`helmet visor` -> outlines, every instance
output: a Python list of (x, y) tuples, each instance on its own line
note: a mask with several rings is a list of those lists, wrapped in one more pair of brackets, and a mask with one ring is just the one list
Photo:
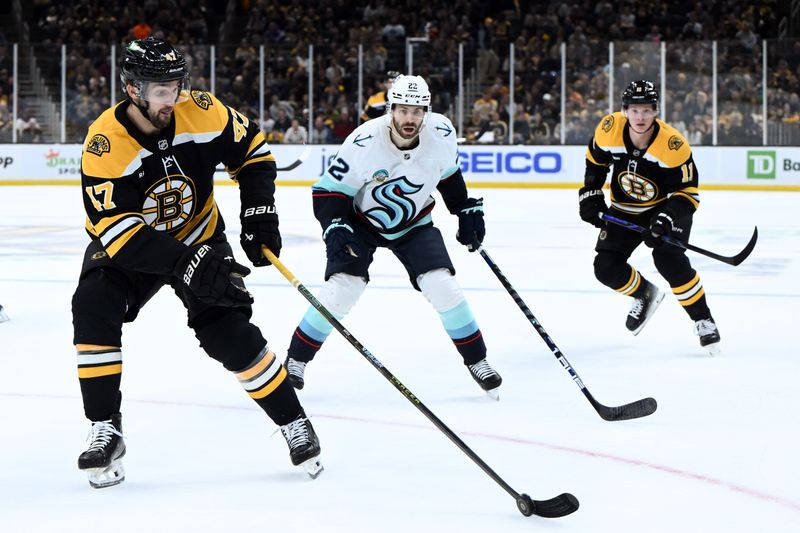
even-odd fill
[(188, 77), (179, 80), (161, 81), (138, 81), (134, 83), (138, 94), (139, 98), (155, 105), (175, 105), (179, 103), (187, 101), (189, 98), (190, 89)]

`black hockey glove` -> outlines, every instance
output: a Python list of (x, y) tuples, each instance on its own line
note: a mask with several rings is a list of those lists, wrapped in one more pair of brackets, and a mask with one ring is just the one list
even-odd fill
[(485, 235), (485, 227), (483, 207), (483, 199), (468, 198), (457, 212), (459, 228), (456, 234), (456, 238), (458, 242), (466, 246), (470, 252), (474, 252), (480, 247)]
[(336, 218), (331, 220), (329, 224), (323, 233), (323, 239), (326, 244), (326, 249), (327, 257), (330, 262), (343, 264), (352, 262), (365, 253), (363, 243), (356, 237), (352, 227), (351, 227), (346, 219), (340, 218)]
[(664, 241), (660, 237), (665, 236), (669, 237), (675, 232), (682, 231), (676, 227), (674, 223), (675, 219), (673, 213), (669, 210), (665, 209), (654, 215), (650, 221), (649, 232), (644, 233), (643, 240), (646, 245), (651, 248), (657, 248), (664, 245)]
[(234, 283), (234, 278), (242, 278), (250, 273), (250, 269), (236, 262), (231, 255), (221, 259), (209, 245), (196, 245), (188, 248), (182, 255), (176, 264), (173, 274), (183, 282), (201, 302), (212, 305), (231, 306), (253, 303), (253, 298), (243, 286)]
[(282, 244), (279, 228), (279, 221), (277, 211), (274, 205), (263, 204), (254, 206), (242, 207), (241, 220), (242, 231), (240, 237), (241, 246), (248, 258), (256, 267), (270, 265), (270, 261), (262, 254), (261, 245), (267, 246), (276, 256), (280, 255)]
[(602, 189), (587, 187), (583, 187), (579, 189), (579, 215), (582, 220), (602, 229), (606, 225), (599, 215), (608, 211), (608, 207), (606, 203)]

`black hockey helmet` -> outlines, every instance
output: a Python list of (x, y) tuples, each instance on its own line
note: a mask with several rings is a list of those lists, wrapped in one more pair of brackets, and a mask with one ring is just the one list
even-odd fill
[(653, 105), (654, 109), (657, 108), (659, 101), (659, 94), (653, 82), (646, 80), (636, 80), (628, 84), (622, 94), (622, 108), (625, 109), (632, 104), (649, 104)]
[(186, 60), (178, 49), (166, 42), (152, 37), (133, 41), (125, 48), (120, 67), (120, 76), (124, 93), (125, 87), (129, 82), (138, 88), (141, 96), (146, 99), (146, 85), (150, 83), (166, 82), (180, 80), (179, 91), (186, 91), (190, 90), (189, 81), (189, 71)]

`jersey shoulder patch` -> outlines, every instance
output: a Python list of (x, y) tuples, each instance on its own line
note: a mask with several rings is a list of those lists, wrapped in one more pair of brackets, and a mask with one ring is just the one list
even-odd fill
[(611, 147), (615, 147), (624, 146), (623, 135), (626, 119), (624, 115), (620, 112), (615, 112), (605, 116), (599, 123), (595, 130), (594, 135), (595, 144), (602, 149), (607, 149)]
[(439, 137), (450, 140), (451, 136), (455, 141), (456, 133), (455, 128), (450, 120), (443, 115), (436, 113), (432, 113), (428, 119), (429, 128)]
[(660, 129), (658, 135), (648, 151), (665, 166), (671, 168), (677, 167), (686, 162), (691, 156), (691, 149), (688, 142), (683, 135), (678, 130), (657, 118)]
[(82, 172), (87, 175), (102, 178), (118, 178), (126, 175), (133, 170), (132, 165), (140, 156), (141, 147), (138, 142), (134, 140), (116, 118), (114, 112), (117, 107), (113, 107), (101, 114), (91, 125), (84, 142), (81, 161)]
[(176, 105), (175, 114), (176, 136), (182, 134), (206, 134), (221, 133), (227, 125), (229, 117), (227, 107), (223, 104), (212, 94), (204, 91), (191, 91), (189, 99)]
[(349, 148), (366, 148), (375, 142), (379, 133), (383, 121), (379, 118), (377, 118), (363, 123), (352, 132), (350, 134), (345, 140), (344, 145)]

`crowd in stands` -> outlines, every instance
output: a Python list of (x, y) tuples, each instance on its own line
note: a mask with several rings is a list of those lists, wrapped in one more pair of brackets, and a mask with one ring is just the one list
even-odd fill
[[(459, 43), (464, 45), (465, 82), (472, 98), (464, 103), (463, 134), (469, 142), (549, 144), (561, 143), (561, 43), (566, 44), (566, 100), (563, 136), (568, 144), (585, 144), (600, 118), (609, 111), (609, 41), (615, 42), (613, 109), (618, 109), (621, 90), (630, 80), (646, 77), (660, 82), (660, 42), (667, 42), (667, 92), (663, 96), (664, 118), (680, 129), (693, 145), (712, 143), (712, 99), (711, 40), (718, 40), (718, 144), (761, 144), (761, 40), (775, 37), (782, 8), (777, 0), (738, 0), (712, 1), (576, 0), (572, 2), (542, 2), (507, 0), (480, 3), (467, 0), (237, 0), (234, 25), (223, 33), (229, 44), (217, 42), (228, 1), (216, 0), (33, 0), (32, 20), (41, 66), (51, 80), (60, 79), (57, 46), (68, 44), (68, 115), (74, 140), (81, 140), (88, 124), (110, 104), (110, 44), (122, 46), (132, 39), (152, 35), (176, 42), (190, 59), (193, 89), (213, 89), (218, 97), (250, 118), (258, 119), (270, 142), (339, 142), (358, 125), (358, 48), (363, 46), (364, 102), (371, 93), (378, 92), (388, 70), (406, 70), (406, 38), (414, 38), (414, 72), (427, 78), (433, 97), (433, 109), (456, 119)], [(800, 43), (795, 43), (769, 63), (769, 119), (779, 123), (800, 123)], [(260, 112), (259, 65), (261, 44), (265, 50), (264, 110)], [(515, 77), (513, 82), (514, 112), (510, 117), (509, 70), (513, 62)], [(2, 117), (3, 52), (0, 47), (0, 121)], [(215, 70), (212, 77), (211, 43), (215, 45)], [(309, 72), (312, 76), (313, 101), (309, 101)], [(310, 112), (313, 116), (313, 126), (307, 131)], [(515, 54), (509, 58), (509, 45), (513, 43)]]
[(0, 142), (9, 142), (12, 138), (13, 117), (12, 110), (13, 79), (12, 75), (13, 69), (10, 47), (6, 41), (5, 37), (0, 31)]

